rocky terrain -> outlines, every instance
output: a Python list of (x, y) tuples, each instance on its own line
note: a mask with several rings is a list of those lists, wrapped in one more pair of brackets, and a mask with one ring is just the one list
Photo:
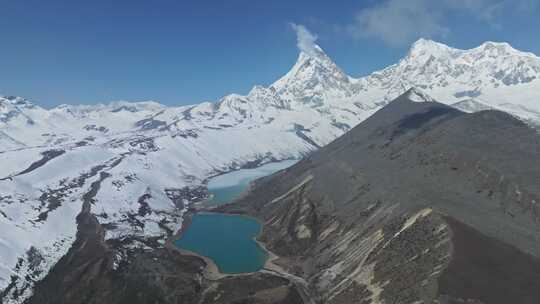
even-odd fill
[[(76, 240), (66, 255), (55, 265), (44, 279), (37, 283), (32, 296), (23, 302), (28, 304), (63, 303), (182, 303), (188, 304), (201, 303), (262, 303), (285, 304), (304, 303), (294, 284), (280, 276), (264, 273), (257, 273), (214, 280), (206, 279), (203, 274), (205, 263), (201, 258), (181, 254), (171, 246), (162, 247), (154, 243), (156, 239), (141, 239), (151, 250), (138, 247), (126, 251), (124, 246), (116, 241), (105, 241), (103, 229), (95, 217), (86, 209), (77, 217), (78, 231)], [(126, 256), (120, 265), (115, 265), (115, 255), (120, 253)]]
[[(540, 59), (533, 54), (516, 50), (506, 43), (487, 42), (471, 50), (459, 50), (433, 41), (420, 39), (399, 62), (365, 77), (355, 78), (346, 74), (317, 45), (311, 54), (301, 53), (290, 71), (268, 87), (256, 86), (246, 95), (231, 94), (218, 101), (178, 107), (167, 107), (155, 102), (123, 102), (86, 106), (63, 105), (50, 109), (45, 109), (23, 98), (11, 96), (0, 97), (0, 297), (4, 303), (21, 303), (33, 295), (33, 286), (55, 271), (80, 243), (80, 216), (85, 212), (97, 223), (96, 236), (107, 249), (96, 247), (100, 262), (117, 272), (120, 266), (136, 258), (128, 253), (165, 249), (166, 240), (182, 226), (183, 218), (190, 205), (206, 196), (206, 179), (217, 174), (273, 161), (303, 157), (322, 147), (348, 131), (411, 87), (422, 88), (412, 99), (423, 99), (426, 93), (446, 104), (467, 112), (475, 112), (490, 109), (504, 111), (528, 125), (536, 126), (540, 120)], [(293, 245), (303, 250), (306, 242)], [(494, 148), (490, 142), (478, 142)], [(392, 155), (398, 163), (400, 155)], [(301, 230), (307, 235), (313, 232)]]
[(435, 101), (425, 94), (414, 89), (407, 92), (341, 137), (287, 169), (257, 181), (251, 192), (235, 203), (221, 208), (223, 212), (244, 213), (263, 219), (264, 227), (261, 239), (279, 258), (276, 262), (289, 272), (305, 279), (317, 301), (323, 303), (537, 303), (540, 297), (540, 189), (540, 137), (536, 131), (507, 113), (491, 110), (468, 114)]

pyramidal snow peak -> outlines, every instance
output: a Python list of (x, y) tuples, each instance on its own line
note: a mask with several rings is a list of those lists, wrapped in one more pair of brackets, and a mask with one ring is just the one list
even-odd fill
[[(317, 46), (310, 54), (300, 53), (298, 60), (289, 72), (268, 87), (256, 86), (246, 95), (231, 94), (217, 101), (178, 107), (168, 107), (153, 102), (135, 103), (124, 102), (93, 106), (61, 106), (51, 109), (44, 109), (18, 97), (0, 97), (0, 161), (2, 165), (0, 176), (0, 231), (7, 231), (0, 241), (0, 288), (4, 303), (20, 303), (32, 294), (32, 288), (68, 250), (76, 239), (77, 227), (76, 217), (84, 210), (103, 226), (105, 240), (121, 240), (126, 248), (145, 246), (139, 239), (153, 238), (163, 245), (167, 236), (181, 227), (184, 214), (189, 206), (204, 197), (205, 181), (216, 174), (267, 162), (301, 157), (332, 141), (411, 88), (409, 99), (416, 101), (435, 100), (471, 112), (491, 108), (505, 111), (533, 125), (540, 124), (540, 58), (532, 54), (518, 51), (506, 44), (489, 42), (469, 50), (460, 50), (429, 40), (421, 39), (414, 44), (406, 56), (397, 63), (364, 77), (350, 77)], [(114, 256), (114, 265), (118, 265), (125, 256), (120, 253)]]
[(332, 61), (318, 45), (315, 45), (311, 55), (305, 52), (300, 53), (297, 61), (291, 70), (280, 79), (271, 85), (279, 95), (283, 96), (285, 99), (298, 101), (304, 103), (319, 105), (328, 97), (336, 98), (337, 97), (344, 98), (352, 95), (353, 91), (353, 87), (349, 77)]

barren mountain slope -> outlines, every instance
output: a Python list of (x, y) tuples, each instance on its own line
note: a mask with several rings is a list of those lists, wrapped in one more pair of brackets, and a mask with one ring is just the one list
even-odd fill
[(438, 300), (444, 303), (538, 303), (540, 295), (540, 195), (540, 136), (524, 123), (505, 113), (491, 110), (468, 114), (434, 101), (426, 95), (414, 89), (402, 95), (349, 132), (290, 168), (257, 181), (250, 193), (236, 203), (223, 207), (221, 211), (247, 213), (265, 220), (261, 240), (280, 257), (279, 263), (285, 268), (308, 280), (322, 303), (431, 303)]

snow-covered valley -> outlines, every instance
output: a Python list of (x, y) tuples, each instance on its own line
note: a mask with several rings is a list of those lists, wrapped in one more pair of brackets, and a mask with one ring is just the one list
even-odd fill
[(411, 87), (415, 87), (439, 101), (469, 112), (491, 109), (506, 111), (533, 125), (540, 125), (540, 58), (531, 53), (521, 52), (504, 43), (488, 42), (471, 50), (459, 50), (422, 38), (414, 44), (407, 55), (396, 64), (365, 77), (355, 78), (347, 76), (318, 46), (313, 54), (301, 53), (296, 64), (287, 74), (268, 87), (256, 86), (245, 96), (231, 94), (216, 102), (207, 102), (191, 106), (167, 107), (155, 102), (117, 102), (104, 105), (82, 106), (64, 105), (51, 109), (44, 109), (20, 97), (0, 97), (0, 290), (5, 290), (4, 303), (19, 303), (31, 294), (33, 284), (45, 276), (52, 265), (68, 251), (76, 236), (76, 218), (86, 201), (91, 205), (91, 210), (105, 229), (105, 239), (130, 240), (126, 246), (147, 246), (140, 239), (156, 237), (162, 242), (180, 227), (186, 206), (205, 195), (205, 183), (208, 178), (220, 173), (279, 160), (299, 158), (324, 145), (346, 132)]

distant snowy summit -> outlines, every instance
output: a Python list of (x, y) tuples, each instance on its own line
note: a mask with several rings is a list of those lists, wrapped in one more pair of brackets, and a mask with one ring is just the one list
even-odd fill
[[(268, 87), (256, 86), (246, 95), (231, 94), (214, 103), (203, 103), (195, 106), (167, 107), (154, 102), (118, 102), (105, 105), (80, 106), (62, 105), (47, 111), (19, 97), (5, 97), (0, 100), (0, 131), (4, 133), (2, 141), (11, 142), (3, 147), (18, 147), (45, 143), (48, 139), (38, 136), (29, 136), (31, 132), (59, 134), (61, 129), (73, 136), (65, 140), (74, 140), (78, 137), (89, 135), (94, 129), (86, 125), (101, 127), (113, 132), (138, 131), (143, 126), (147, 130), (152, 126), (169, 126), (174, 130), (199, 128), (203, 126), (219, 129), (219, 125), (247, 126), (278, 123), (282, 126), (292, 126), (296, 123), (313, 125), (308, 129), (324, 128), (328, 135), (333, 136), (363, 120), (374, 111), (412, 87), (420, 89), (440, 102), (455, 105), (469, 111), (477, 109), (494, 108), (509, 112), (531, 123), (540, 123), (540, 58), (531, 53), (516, 50), (507, 43), (487, 42), (473, 49), (459, 50), (431, 40), (421, 39), (413, 44), (406, 56), (397, 63), (365, 77), (355, 78), (349, 76), (330, 59), (318, 45), (309, 53), (301, 52), (296, 63), (289, 72)], [(320, 124), (314, 125), (305, 115), (318, 117)], [(150, 118), (154, 121), (150, 126), (140, 121)], [(321, 144), (330, 138), (314, 140)]]

